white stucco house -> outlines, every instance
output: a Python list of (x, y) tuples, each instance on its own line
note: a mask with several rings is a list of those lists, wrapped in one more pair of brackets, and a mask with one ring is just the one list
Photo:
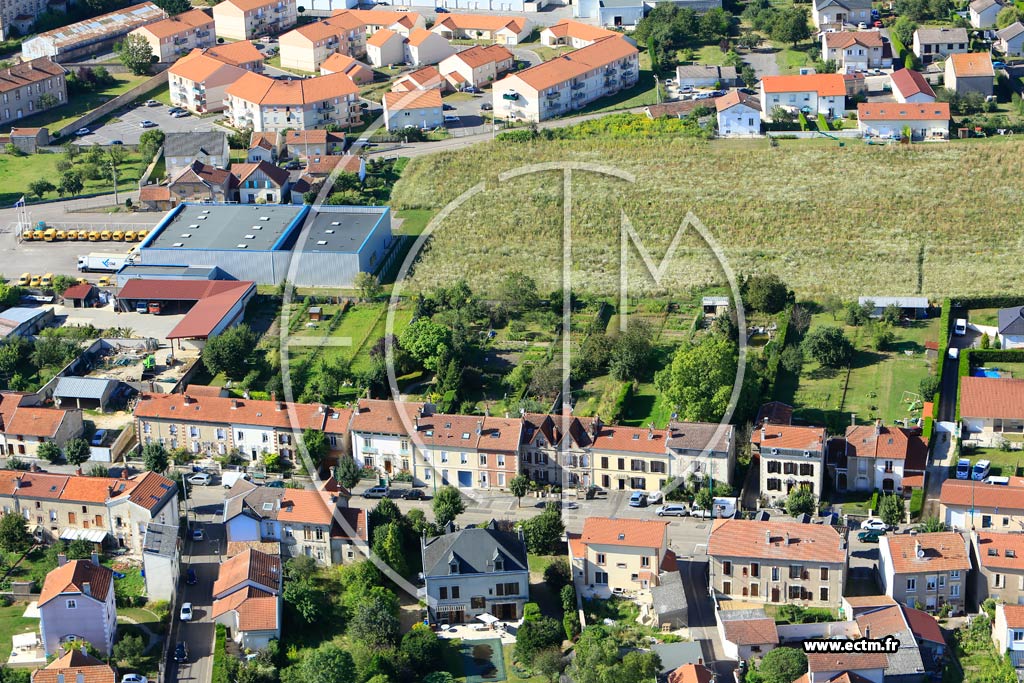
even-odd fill
[(38, 601), (41, 638), (46, 655), (60, 655), (60, 645), (73, 640), (90, 642), (105, 657), (112, 653), (116, 630), (116, 613), (113, 571), (91, 560), (77, 560), (69, 561), (62, 555), (58, 560), (58, 567), (47, 574)]
[(830, 117), (841, 117), (845, 115), (846, 85), (842, 74), (810, 74), (804, 75), (764, 76), (760, 84), (761, 117), (765, 120), (771, 120), (771, 114), (775, 107), (779, 106), (794, 112), (804, 111), (808, 116), (815, 117), (820, 113)]
[(737, 90), (732, 90), (726, 95), (715, 100), (718, 126), (718, 136), (723, 137), (755, 136), (760, 134), (761, 119), (760, 104), (757, 99)]

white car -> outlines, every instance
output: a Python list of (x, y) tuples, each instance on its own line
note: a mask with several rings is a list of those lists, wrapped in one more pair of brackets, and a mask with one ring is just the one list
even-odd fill
[(137, 674), (125, 674), (121, 680), (121, 683), (148, 683), (147, 677)]
[(188, 622), (192, 620), (193, 616), (192, 602), (187, 602), (182, 605), (180, 612), (180, 620), (184, 622)]
[(864, 521), (861, 525), (861, 530), (885, 531), (889, 528), (880, 518), (873, 518)]
[(663, 495), (661, 491), (653, 491), (647, 494), (648, 504), (660, 503), (663, 499)]
[(75, 131), (75, 136), (85, 136), (91, 134), (91, 130), (87, 127), (83, 127)]
[(186, 111), (178, 111), (171, 114), (171, 118), (182, 118), (190, 116), (190, 112)]
[(686, 506), (682, 504), (672, 504), (659, 507), (654, 511), (659, 517), (668, 516), (684, 517), (690, 514)]
[(455, 115), (447, 114), (445, 115), (444, 116), (444, 121), (447, 122), (456, 122), (460, 121), (460, 120), (459, 116)]
[(958, 336), (962, 336), (966, 335), (967, 329), (967, 323), (966, 319), (960, 318), (955, 320), (954, 329), (954, 335)]
[(189, 477), (187, 481), (191, 484), (197, 486), (206, 486), (210, 484), (212, 480), (211, 474), (204, 472), (200, 472)]

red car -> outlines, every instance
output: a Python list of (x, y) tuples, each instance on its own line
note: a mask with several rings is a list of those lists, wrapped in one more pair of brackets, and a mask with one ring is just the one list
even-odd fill
[(875, 20), (877, 21), (874, 21), (873, 26), (877, 28), (882, 28), (883, 26), (883, 22), (879, 20)]

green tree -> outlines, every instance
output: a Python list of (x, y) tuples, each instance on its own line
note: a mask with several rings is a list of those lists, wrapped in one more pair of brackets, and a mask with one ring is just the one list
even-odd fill
[(318, 467), (322, 464), (329, 451), (329, 444), (326, 435), (321, 430), (307, 428), (303, 431), (302, 440), (314, 465)]
[(323, 643), (314, 650), (304, 650), (300, 666), (303, 676), (303, 680), (312, 683), (355, 683), (358, 679), (355, 665), (351, 654), (331, 642)]
[(452, 674), (446, 671), (435, 671), (424, 676), (423, 683), (455, 683), (455, 679)]
[(287, 560), (284, 566), (285, 577), (291, 581), (310, 581), (318, 572), (318, 567), (315, 559), (307, 555), (298, 555)]
[(130, 668), (134, 668), (138, 667), (144, 654), (145, 646), (141, 636), (126, 634), (114, 646), (114, 657), (117, 662), (126, 664)]
[(619, 659), (619, 648), (617, 640), (602, 626), (589, 626), (584, 629), (574, 648), (575, 656), (568, 672), (570, 679), (577, 683), (604, 683), (608, 681), (622, 682), (615, 677), (613, 668)]
[(244, 323), (228, 329), (206, 342), (202, 356), (204, 364), (209, 372), (215, 375), (222, 372), (232, 379), (242, 379), (249, 370), (247, 362), (258, 341), (258, 336)]
[(167, 14), (173, 16), (191, 10), (191, 4), (186, 0), (154, 0), (154, 4), (164, 10)]
[(53, 464), (60, 463), (63, 459), (63, 454), (59, 446), (52, 442), (48, 441), (41, 444), (37, 447), (37, 457), (44, 459)]
[(135, 75), (142, 75), (148, 73), (153, 62), (153, 53), (152, 48), (148, 41), (140, 35), (128, 34), (116, 49), (120, 62)]
[(518, 474), (509, 481), (509, 490), (517, 499), (517, 507), (521, 507), (521, 498), (527, 494), (529, 487), (529, 480), (524, 474)]
[(82, 438), (74, 438), (65, 443), (64, 448), (65, 458), (69, 464), (76, 466), (80, 465), (87, 461), (91, 456), (91, 451), (89, 442)]
[(905, 503), (902, 497), (893, 494), (882, 496), (880, 501), (878, 515), (887, 525), (895, 527), (904, 522), (906, 518), (906, 510)]
[(158, 128), (154, 128), (146, 131), (141, 134), (138, 150), (141, 157), (146, 160), (152, 159), (163, 145), (165, 138), (164, 132)]
[(774, 41), (790, 43), (795, 46), (801, 41), (808, 39), (811, 35), (806, 10), (798, 7), (794, 7), (779, 11), (771, 27), (771, 36)]
[(393, 647), (399, 642), (400, 626), (398, 615), (398, 600), (392, 591), (380, 586), (370, 589), (369, 595), (358, 603), (352, 614), (347, 631), (349, 636), (374, 649), (384, 649)]
[(937, 517), (926, 517), (917, 528), (917, 533), (932, 533), (943, 532), (948, 530), (945, 524)]
[[(554, 682), (558, 680), (559, 675), (564, 671), (566, 664), (565, 658), (559, 647), (550, 647), (542, 650), (536, 653), (533, 658), (532, 668), (550, 681)], [(656, 680), (652, 678), (648, 680)]]
[(170, 458), (169, 454), (162, 444), (153, 442), (144, 446), (142, 450), (142, 458), (147, 470), (160, 473), (165, 472), (169, 464)]
[(52, 280), (50, 289), (57, 295), (62, 295), (69, 288), (77, 284), (77, 280), (71, 276), (63, 275), (55, 275)]
[(407, 326), (400, 336), (400, 344), (410, 355), (414, 359), (419, 362), (428, 370), (436, 371), (440, 369), (439, 365), (441, 361), (451, 350), (451, 331), (446, 327), (434, 322), (428, 318), (420, 318)]
[(75, 196), (81, 193), (84, 187), (81, 174), (75, 170), (67, 170), (60, 176), (60, 183), (57, 189), (58, 193), (62, 197), (66, 195)]
[(566, 586), (570, 584), (572, 580), (571, 568), (568, 563), (564, 558), (555, 558), (544, 570), (543, 574), (545, 583), (553, 590), (560, 591)]
[(285, 602), (293, 607), (298, 615), (308, 624), (315, 623), (325, 616), (326, 608), (323, 591), (319, 589), (310, 581), (298, 581), (292, 580), (285, 583), (282, 595)]
[(383, 291), (383, 287), (377, 277), (371, 273), (363, 271), (357, 274), (354, 280), (354, 285), (360, 292), (361, 298), (369, 300), (374, 300), (380, 297)]
[(400, 648), (401, 652), (408, 658), (409, 668), (413, 671), (419, 672), (435, 670), (443, 666), (443, 660), (444, 644), (430, 628), (421, 623), (416, 623), (402, 638)]
[(545, 554), (557, 550), (565, 530), (564, 523), (558, 508), (556, 504), (548, 504), (541, 514), (523, 521), (522, 525), (527, 546), (530, 552), (536, 554)]
[(935, 395), (935, 394), (939, 392), (941, 385), (941, 379), (936, 375), (928, 375), (920, 381), (919, 390), (923, 401), (931, 401)]
[(374, 540), (373, 545), (373, 550), (376, 555), (398, 573), (403, 576), (407, 575), (409, 570), (402, 545), (403, 535), (401, 524), (394, 522), (389, 522), (373, 531)]
[(781, 312), (791, 297), (791, 293), (785, 283), (776, 274), (751, 275), (744, 279), (741, 288), (741, 294), (745, 304), (757, 311), (772, 314)]
[(788, 345), (781, 351), (779, 360), (781, 367), (793, 375), (799, 376), (802, 371), (804, 360), (804, 356), (802, 351), (798, 345)]
[(1009, 5), (1000, 10), (996, 19), (996, 25), (998, 29), (1002, 29), (1022, 20), (1024, 13), (1014, 5)]
[(670, 366), (656, 375), (655, 385), (665, 401), (677, 411), (680, 419), (687, 421), (717, 421), (726, 410), (732, 391), (737, 365), (737, 348), (729, 339), (716, 335), (710, 335), (697, 344), (683, 344), (676, 350)]
[(810, 332), (806, 335), (802, 343), (803, 351), (825, 368), (836, 368), (847, 365), (853, 359), (854, 347), (841, 329), (836, 327), (821, 327)]
[(769, 652), (763, 657), (758, 671), (764, 683), (791, 683), (799, 678), (808, 671), (807, 656), (803, 651), (797, 648), (784, 647), (775, 649)]
[(652, 340), (654, 336), (649, 325), (643, 321), (635, 321), (630, 323), (626, 331), (620, 334), (615, 338), (611, 349), (609, 361), (609, 369), (613, 378), (619, 381), (638, 380), (646, 370), (651, 360), (653, 352)]
[(515, 655), (518, 660), (529, 666), (532, 665), (534, 656), (540, 651), (550, 647), (560, 645), (564, 636), (563, 626), (557, 621), (549, 617), (542, 616), (537, 619), (526, 621), (520, 626), (516, 634)]
[(503, 275), (499, 284), (499, 295), (501, 299), (510, 310), (517, 311), (522, 311), (536, 308), (540, 302), (537, 285), (534, 278), (520, 271), (516, 270)]
[(57, 189), (55, 185), (46, 178), (40, 178), (32, 181), (28, 184), (28, 194), (41, 199), (47, 193), (53, 192)]
[(457, 516), (465, 511), (465, 504), (458, 490), (451, 486), (445, 486), (438, 490), (432, 502), (432, 506), (437, 526), (442, 528), (450, 522), (454, 521)]
[(895, 36), (904, 47), (912, 45), (913, 40), (913, 35), (919, 26), (916, 22), (905, 16), (899, 16), (890, 28), (890, 34)]
[(795, 517), (801, 514), (812, 514), (815, 510), (816, 505), (813, 493), (810, 489), (802, 486), (796, 486), (790, 491), (786, 501), (786, 510), (788, 514)]
[(711, 491), (707, 486), (702, 486), (697, 491), (694, 497), (694, 507), (704, 510), (711, 510), (713, 503), (713, 496)]
[(335, 477), (340, 484), (346, 488), (351, 489), (360, 481), (360, 472), (358, 466), (352, 457), (341, 457), (335, 470)]
[(0, 515), (0, 549), (9, 553), (19, 553), (27, 551), (32, 546), (33, 540), (26, 526), (26, 520), (20, 515), (12, 512)]

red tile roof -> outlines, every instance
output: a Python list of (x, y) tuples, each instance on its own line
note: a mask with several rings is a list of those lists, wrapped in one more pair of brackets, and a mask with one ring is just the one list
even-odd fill
[(715, 677), (713, 673), (706, 667), (700, 664), (684, 664), (668, 674), (668, 683), (714, 683)]
[(977, 533), (979, 562), (985, 568), (1018, 571), (1024, 570), (1024, 533), (1002, 533), (981, 531)]
[(616, 35), (615, 32), (580, 22), (568, 19), (564, 19), (551, 26), (544, 29), (544, 31), (549, 31), (556, 37), (567, 37), (574, 38), (585, 41), (595, 41)]
[(948, 58), (952, 67), (953, 72), (957, 78), (982, 77), (994, 78), (995, 74), (991, 56), (988, 52), (980, 53), (957, 53), (951, 54)]
[(912, 608), (905, 605), (900, 605), (906, 621), (917, 639), (934, 643), (945, 645), (945, 639), (939, 626), (935, 618), (931, 615), (923, 611)]
[(753, 618), (755, 619), (731, 620), (724, 620), (723, 624), (726, 640), (737, 645), (756, 645), (769, 644), (774, 645), (779, 643), (779, 636), (774, 619), (768, 618)]
[(331, 500), (330, 494), (313, 490), (299, 489), (286, 489), (280, 503), (280, 509), (278, 513), (278, 520), (284, 522), (292, 522), (328, 526), (332, 525), (332, 514), (336, 506), (335, 502)]
[(666, 445), (666, 431), (657, 429), (606, 425), (601, 425), (592, 445), (595, 450), (635, 453), (667, 454)]
[(132, 503), (151, 511), (161, 506), (167, 499), (177, 497), (177, 484), (163, 475), (153, 472), (147, 472), (130, 479), (135, 485), (128, 491), (127, 500)]
[(176, 421), (202, 423), (255, 425), (289, 430), (322, 429), (327, 408), (321, 404), (304, 404), (279, 401), (259, 400), (206, 396), (192, 396), (187, 391), (182, 394), (152, 394), (147, 392), (141, 393), (134, 413), (135, 417), (142, 419), (172, 419)]
[(31, 679), (32, 683), (115, 683), (116, 679), (115, 673), (112, 667), (100, 660), (78, 649), (72, 649), (40, 670), (33, 672)]
[(1003, 607), (1008, 627), (1017, 629), (1024, 628), (1024, 605), (1004, 605)]
[(825, 39), (826, 47), (838, 49), (843, 49), (851, 46), (857, 44), (867, 47), (881, 47), (883, 43), (880, 32), (874, 31), (860, 31), (856, 32), (840, 31), (841, 32), (825, 33)]
[[(351, 421), (351, 431), (373, 434), (402, 435), (408, 435), (411, 428), (415, 428), (414, 422), (418, 412), (425, 407), (425, 403), (411, 402), (396, 402), (389, 400), (360, 399)], [(404, 419), (398, 412), (404, 413)]]
[(59, 499), (69, 477), (65, 475), (27, 472), (21, 475), (20, 484), (15, 494), (22, 497), (28, 497), (40, 499)]
[(167, 334), (167, 339), (190, 338), (207, 338), (232, 310), (240, 300), (255, 293), (255, 283), (248, 281), (226, 280), (164, 280), (130, 279), (121, 290), (118, 298), (152, 301), (196, 301), (194, 305), (178, 324)]
[(466, 30), (497, 31), (506, 29), (516, 34), (521, 33), (525, 27), (527, 20), (524, 16), (504, 16), (467, 14), (458, 13), (445, 15), (437, 20), (432, 30), (437, 32), (440, 27), (456, 30)]
[(279, 613), (280, 606), (278, 597), (268, 592), (252, 587), (233, 592), (229, 596), (213, 601), (212, 615), (215, 619), (231, 611), (236, 612), (238, 621), (237, 628), (241, 631), (260, 631), (277, 630), (280, 624)]
[(934, 98), (935, 94), (930, 85), (925, 78), (920, 72), (910, 69), (900, 69), (892, 73), (890, 78), (894, 90), (898, 90), (904, 98), (908, 98), (914, 95), (921, 94)]
[(281, 560), (279, 556), (272, 555), (250, 548), (220, 564), (217, 576), (213, 588), (213, 595), (225, 595), (235, 591), (248, 582), (256, 585), (274, 594), (280, 591), (282, 578), (281, 573)]
[(238, 66), (255, 62), (262, 62), (264, 58), (263, 54), (255, 47), (250, 40), (221, 44), (206, 49), (205, 54), (213, 57), (227, 64)]
[(1024, 419), (1024, 379), (977, 377), (961, 377), (960, 400), (960, 414), (965, 418), (983, 418)]
[(993, 485), (970, 481), (965, 481), (949, 479), (943, 482), (940, 493), (940, 501), (942, 505), (984, 508), (1000, 508), (1004, 510), (1024, 510), (1024, 479), (1017, 477), (1011, 477), (1008, 485)]
[(911, 461), (918, 469), (922, 469), (927, 455), (927, 442), (916, 431), (903, 428), (871, 425), (849, 426), (846, 431), (847, 455), (851, 457), (874, 458)]
[(113, 571), (100, 565), (93, 564), (91, 560), (72, 560), (61, 566), (54, 569), (47, 574), (37, 603), (41, 607), (57, 596), (64, 594), (85, 594), (85, 584), (89, 583), (89, 596), (101, 602), (105, 601), (109, 591), (113, 590)]
[(90, 296), (95, 290), (94, 285), (86, 283), (80, 283), (72, 286), (66, 289), (62, 295), (63, 299), (83, 300)]
[(388, 92), (384, 94), (383, 99), (384, 108), (390, 112), (405, 110), (442, 107), (442, 99), (439, 89), (428, 89), (401, 93), (397, 92)]
[(883, 653), (847, 653), (843, 654), (827, 653), (811, 653), (807, 655), (810, 673), (829, 671), (840, 671), (844, 672), (873, 669), (884, 669), (888, 664), (888, 656)]
[[(341, 520), (335, 520), (331, 530), (331, 537), (353, 540), (360, 540), (365, 542), (369, 540), (369, 532), (367, 520), (368, 516), (366, 510), (357, 508), (341, 508), (337, 511), (344, 522), (342, 525)], [(352, 532), (356, 535), (353, 537)]]
[(715, 103), (716, 111), (722, 112), (736, 105), (743, 104), (753, 109), (757, 110), (761, 109), (759, 103), (753, 96), (743, 93), (738, 90), (732, 90), (725, 95), (715, 98)]
[(794, 450), (806, 450), (816, 453), (822, 452), (827, 435), (824, 428), (818, 427), (779, 425), (767, 424), (762, 429), (752, 428), (751, 443), (760, 445), (762, 449), (779, 448)]
[(846, 562), (846, 553), (841, 535), (831, 526), (805, 524), (796, 522), (740, 520), (736, 519), (717, 519), (713, 524), (707, 550), (709, 556), (724, 557), (761, 558), (768, 559), (817, 561), (838, 564)]
[(157, 38), (167, 38), (188, 32), (194, 29), (214, 24), (213, 18), (200, 9), (194, 9), (163, 20), (136, 29), (131, 33), (146, 32)]
[(550, 60), (516, 73), (509, 77), (521, 81), (537, 91), (542, 91), (618, 61), (637, 54), (638, 49), (618, 33), (597, 41), (590, 45), (558, 56)]
[(108, 500), (120, 495), (134, 486), (132, 481), (106, 477), (72, 476), (68, 478), (60, 497), (62, 500), (103, 504)]
[(907, 625), (899, 605), (891, 605), (859, 614), (855, 619), (860, 629), (861, 635), (866, 638), (870, 637), (877, 638), (890, 634), (895, 634), (906, 629)]
[(846, 95), (845, 83), (841, 74), (810, 74), (804, 75), (766, 76), (761, 80), (764, 93), (815, 92), (822, 97)]
[(670, 522), (650, 520), (616, 519), (604, 517), (589, 517), (585, 520), (580, 542), (584, 545), (593, 544), (662, 549), (666, 541), (665, 535)]
[[(958, 570), (967, 571), (971, 570), (971, 563), (963, 536), (956, 532), (921, 533), (914, 536), (904, 535), (885, 535), (880, 542), (889, 546), (893, 568), (896, 574), (913, 574), (927, 572)], [(924, 555), (919, 558), (919, 551)]]
[(858, 103), (858, 120), (869, 121), (914, 121), (925, 120), (948, 121), (950, 117), (950, 111), (949, 104), (944, 102), (910, 103), (878, 102), (874, 103)]

